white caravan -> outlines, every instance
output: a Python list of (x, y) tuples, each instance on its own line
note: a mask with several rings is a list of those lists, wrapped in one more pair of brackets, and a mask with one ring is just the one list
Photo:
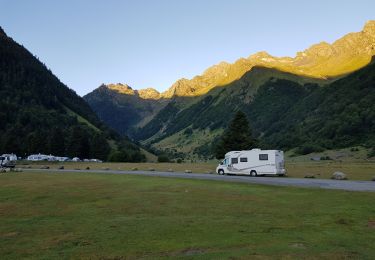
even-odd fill
[(40, 154), (33, 154), (28, 156), (27, 159), (29, 161), (48, 161), (49, 158), (51, 158), (47, 155), (42, 154), (38, 153)]
[(225, 154), (225, 159), (220, 163), (216, 169), (216, 172), (221, 175), (226, 174), (234, 174), (255, 176), (260, 175), (285, 175), (286, 172), (284, 164), (284, 155), (283, 151), (275, 150), (269, 150), (251, 149), (253, 150), (237, 151), (232, 151)]
[(2, 167), (6, 167), (11, 168), (15, 167), (15, 161), (17, 161), (17, 156), (14, 154), (4, 154), (0, 156), (0, 168)]
[(5, 157), (8, 161), (17, 161), (18, 158), (16, 154), (5, 154), (1, 155), (1, 157)]

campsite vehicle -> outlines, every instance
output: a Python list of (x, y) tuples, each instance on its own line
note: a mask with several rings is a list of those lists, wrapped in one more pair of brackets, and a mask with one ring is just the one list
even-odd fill
[[(14, 168), (15, 166), (15, 161), (18, 158), (14, 155), (5, 154), (1, 156), (0, 157), (0, 168)], [(14, 160), (15, 157), (16, 159)]]
[(67, 161), (70, 159), (67, 157), (63, 157), (51, 155), (40, 154), (40, 153), (38, 154), (33, 154), (28, 156), (27, 159), (27, 160), (32, 161), (58, 161), (62, 162)]
[(28, 156), (27, 159), (29, 161), (48, 161), (49, 156), (47, 155), (42, 154), (38, 153), (40, 154), (33, 154)]
[(217, 173), (222, 175), (227, 174), (250, 175), (250, 176), (267, 175), (285, 175), (286, 173), (284, 162), (284, 156), (283, 151), (275, 150), (271, 150), (251, 149), (253, 150), (236, 151), (232, 151), (225, 154), (225, 158), (218, 166), (216, 170)]
[(14, 161), (14, 162), (18, 160), (18, 159), (17, 155), (12, 153), (13, 154), (4, 154), (0, 156), (8, 158), (6, 159), (10, 161)]

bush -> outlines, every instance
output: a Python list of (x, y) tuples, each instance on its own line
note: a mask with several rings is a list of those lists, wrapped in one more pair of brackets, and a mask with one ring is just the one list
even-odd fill
[(126, 152), (122, 151), (115, 151), (111, 152), (108, 158), (108, 161), (111, 162), (124, 162), (128, 161), (129, 157), (128, 159), (128, 154)]
[(177, 163), (182, 163), (184, 161), (180, 158), (178, 158), (177, 161)]
[(158, 162), (162, 162), (160, 163), (165, 162), (169, 162), (169, 159), (167, 155), (163, 154), (161, 155), (159, 155), (158, 158)]
[(190, 136), (193, 132), (194, 131), (190, 128), (188, 128), (182, 133), (185, 135)]
[(375, 148), (373, 148), (368, 154), (368, 158), (373, 157), (375, 157)]
[(296, 149), (296, 153), (303, 155), (309, 154), (315, 152), (322, 152), (324, 149), (321, 147), (317, 145), (313, 144), (308, 144), (301, 146)]

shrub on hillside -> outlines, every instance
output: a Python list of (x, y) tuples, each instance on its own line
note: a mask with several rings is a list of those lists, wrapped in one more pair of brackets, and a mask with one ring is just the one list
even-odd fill
[(158, 158), (158, 162), (162, 163), (163, 162), (169, 162), (169, 159), (167, 155), (163, 154), (161, 155), (159, 155)]
[(317, 145), (313, 144), (306, 144), (302, 146), (301, 146), (296, 149), (296, 153), (302, 155), (304, 155), (309, 154), (315, 152), (322, 152), (324, 149), (321, 147)]
[(177, 163), (182, 163), (184, 161), (180, 158), (178, 158), (177, 161)]
[(187, 128), (183, 133), (184, 135), (189, 136), (193, 133), (193, 130), (191, 128)]

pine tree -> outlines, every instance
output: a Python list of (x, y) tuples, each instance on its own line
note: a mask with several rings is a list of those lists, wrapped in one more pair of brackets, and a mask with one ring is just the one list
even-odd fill
[(104, 135), (97, 133), (95, 133), (91, 141), (91, 153), (92, 157), (97, 159), (106, 160), (111, 149), (107, 141), (104, 136)]
[(215, 156), (218, 160), (224, 158), (225, 154), (230, 151), (239, 150), (248, 150), (252, 148), (256, 144), (256, 140), (252, 136), (252, 132), (248, 121), (246, 115), (242, 111), (238, 111), (235, 115), (233, 119), (224, 133), (215, 150)]
[(90, 146), (88, 138), (85, 131), (79, 126), (75, 126), (71, 131), (70, 142), (67, 148), (67, 152), (70, 157), (78, 157), (82, 159), (85, 158), (90, 158)]
[(48, 153), (49, 153), (56, 156), (64, 156), (65, 154), (65, 135), (63, 131), (59, 128), (55, 127), (56, 128), (52, 129), (50, 134), (47, 139), (48, 141)]

